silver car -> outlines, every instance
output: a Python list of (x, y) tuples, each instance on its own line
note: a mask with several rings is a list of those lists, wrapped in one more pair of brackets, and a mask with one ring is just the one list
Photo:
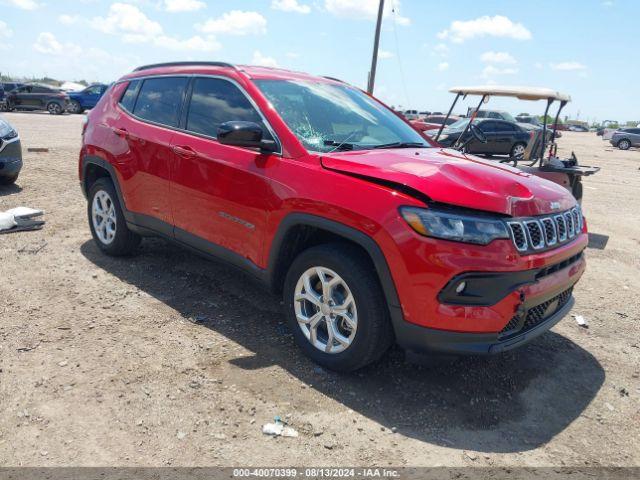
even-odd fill
[(7, 121), (0, 117), (0, 185), (9, 185), (15, 183), (22, 167), (22, 154), (20, 138), (16, 131)]
[(627, 150), (631, 147), (640, 147), (640, 128), (624, 128), (618, 130), (614, 132), (609, 142), (614, 146), (622, 150)]

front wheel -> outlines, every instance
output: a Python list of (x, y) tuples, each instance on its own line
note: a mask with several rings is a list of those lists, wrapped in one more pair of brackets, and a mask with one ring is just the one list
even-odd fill
[(523, 159), (525, 154), (526, 146), (524, 143), (516, 143), (512, 148), (510, 152), (510, 156), (511, 158), (515, 158), (519, 160)]
[(55, 102), (50, 102), (47, 106), (47, 110), (50, 114), (55, 115), (59, 115), (63, 114), (64, 111), (62, 107), (59, 103)]
[(113, 256), (121, 256), (133, 253), (141, 241), (141, 237), (128, 228), (113, 184), (108, 178), (99, 178), (91, 187), (89, 191), (88, 212), (88, 219), (92, 235), (99, 248), (106, 253)]
[(84, 110), (81, 105), (77, 100), (72, 100), (70, 103), (68, 110), (71, 113), (75, 114), (79, 114), (83, 113)]
[(631, 146), (631, 145), (630, 141), (626, 139), (623, 139), (618, 142), (618, 148), (622, 150), (628, 150)]
[(12, 185), (17, 181), (18, 177), (17, 173), (16, 175), (6, 176), (0, 176), (0, 185)]
[(356, 370), (380, 358), (393, 342), (393, 333), (384, 296), (375, 269), (366, 255), (359, 249), (350, 245), (336, 243), (313, 247), (300, 254), (293, 262), (286, 277), (283, 295), (288, 323), (298, 346), (315, 362), (331, 370), (346, 372)]

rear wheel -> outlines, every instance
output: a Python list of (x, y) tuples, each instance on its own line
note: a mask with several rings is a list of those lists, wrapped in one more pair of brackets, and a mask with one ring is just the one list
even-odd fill
[(77, 100), (71, 100), (70, 105), (68, 110), (70, 113), (79, 114), (83, 113), (84, 110), (81, 105)]
[(17, 180), (18, 178), (18, 174), (10, 176), (0, 176), (0, 185), (10, 185), (14, 184)]
[(95, 242), (101, 250), (110, 255), (117, 256), (128, 255), (134, 252), (141, 240), (140, 236), (128, 229), (114, 186), (110, 179), (100, 178), (89, 189), (88, 216), (91, 232)]
[(374, 267), (362, 251), (352, 245), (335, 243), (313, 247), (300, 254), (292, 264), (286, 278), (283, 295), (288, 323), (297, 344), (315, 362), (329, 369), (343, 372), (356, 370), (380, 358), (394, 341), (386, 303)]
[(622, 150), (627, 150), (631, 147), (631, 143), (630, 141), (626, 139), (623, 139), (618, 142), (618, 148)]
[(517, 143), (515, 144), (514, 144), (511, 150), (510, 155), (511, 158), (523, 159), (526, 148), (526, 144), (522, 143)]
[(47, 110), (50, 114), (55, 115), (61, 115), (64, 111), (62, 107), (59, 103), (55, 102), (50, 102), (47, 106)]

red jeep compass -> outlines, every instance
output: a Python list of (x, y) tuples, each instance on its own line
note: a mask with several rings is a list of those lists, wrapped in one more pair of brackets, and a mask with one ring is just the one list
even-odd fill
[(142, 236), (157, 235), (238, 266), (283, 295), (289, 325), (299, 347), (315, 361), (331, 369), (350, 371), (377, 360), (394, 341), (406, 349), (478, 354), (496, 353), (519, 346), (544, 332), (565, 316), (573, 304), (572, 290), (585, 268), (586, 227), (579, 205), (565, 188), (508, 166), (435, 146), (380, 101), (341, 81), (277, 69), (208, 62), (192, 62), (143, 66), (116, 82), (88, 115), (79, 162), (80, 181), (88, 200), (88, 220), (95, 243), (108, 255), (133, 253)]

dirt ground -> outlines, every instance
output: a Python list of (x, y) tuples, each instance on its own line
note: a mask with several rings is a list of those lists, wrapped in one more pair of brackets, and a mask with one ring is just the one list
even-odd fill
[[(137, 257), (121, 259), (106, 258), (93, 244), (86, 221), (86, 204), (77, 182), (77, 156), (80, 143), (81, 116), (16, 113), (5, 115), (21, 133), (26, 163), (16, 188), (0, 187), (0, 211), (21, 205), (45, 209), (47, 224), (42, 231), (0, 235), (0, 466), (190, 466), (284, 465), (438, 466), (640, 466), (640, 150), (618, 151), (592, 133), (565, 133), (560, 140), (561, 151), (575, 150), (582, 163), (601, 166), (602, 172), (586, 180), (584, 207), (591, 232), (609, 237), (605, 248), (588, 248), (588, 270), (576, 289), (575, 311), (590, 322), (587, 330), (568, 317), (528, 347), (502, 356), (419, 366), (405, 362), (402, 351), (394, 350), (380, 363), (352, 375), (333, 374), (316, 367), (296, 349), (284, 323), (280, 302), (233, 268), (204, 260), (158, 239), (145, 240)], [(263, 424), (272, 421), (278, 415), (301, 433), (298, 438), (271, 438), (260, 432)], [(27, 153), (27, 147), (49, 147), (49, 153)]]

